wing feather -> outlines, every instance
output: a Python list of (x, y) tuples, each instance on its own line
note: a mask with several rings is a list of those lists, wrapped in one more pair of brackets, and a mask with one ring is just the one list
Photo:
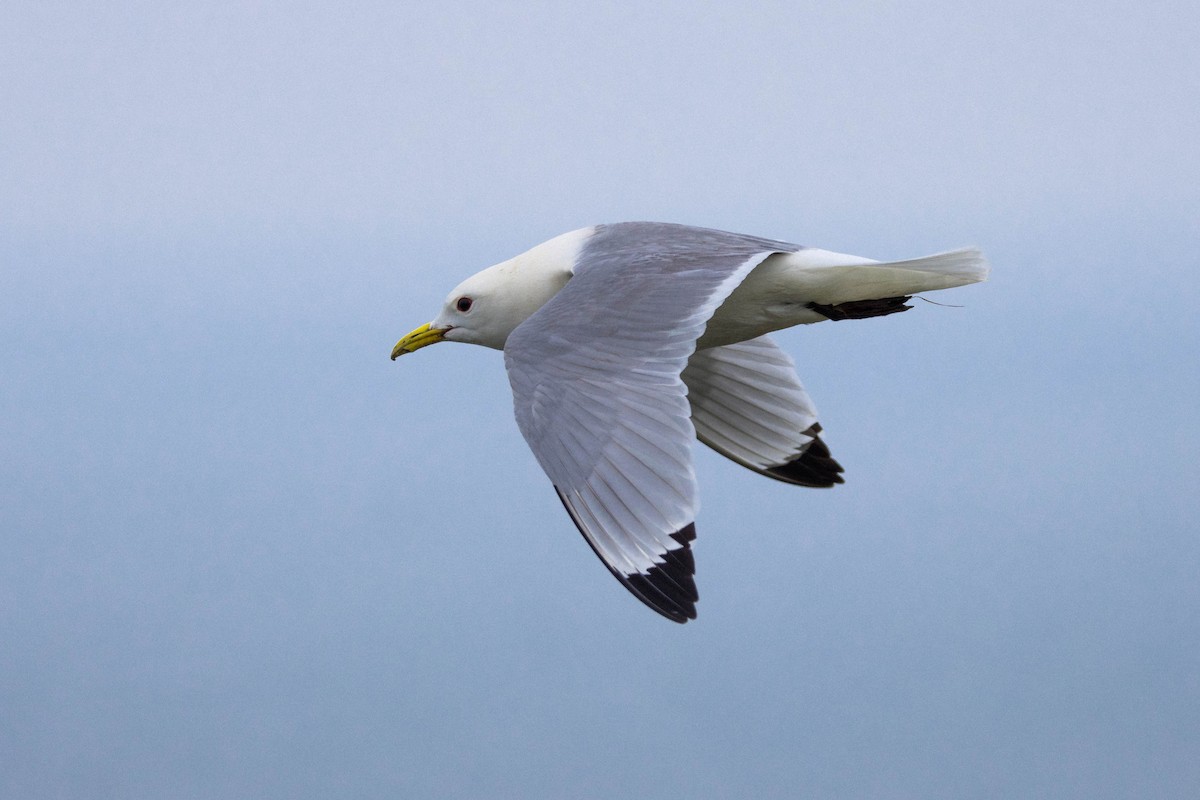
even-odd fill
[(692, 418), (699, 439), (717, 452), (757, 472), (782, 481), (800, 485), (826, 487), (842, 482), (842, 469), (821, 439), (816, 410), (797, 376), (792, 359), (765, 336), (744, 342), (698, 351), (691, 358), (682, 376), (688, 387)]
[(597, 227), (580, 251), (570, 280), (554, 297), (513, 331), (504, 348), (518, 425), (577, 528), (612, 573), (641, 601), (678, 623), (695, 617), (694, 559), (689, 546), (695, 537), (696, 489), (690, 446), (697, 432), (681, 375), (712, 313), (752, 269), (774, 253), (796, 251), (796, 246), (764, 239), (676, 225), (627, 223)]

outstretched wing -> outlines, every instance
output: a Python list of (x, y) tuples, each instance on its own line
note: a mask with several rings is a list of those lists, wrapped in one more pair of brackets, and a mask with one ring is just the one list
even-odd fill
[(681, 372), (714, 310), (755, 266), (774, 253), (796, 250), (793, 245), (703, 229), (651, 223), (626, 223), (597, 227), (578, 255), (573, 276), (564, 288), (511, 334), (504, 349), (518, 426), (579, 530), (610, 571), (638, 598), (667, 618), (681, 623), (695, 617), (694, 563), (689, 544), (695, 536), (696, 488), (690, 449), (695, 433)]
[(802, 486), (829, 487), (842, 482), (842, 469), (820, 437), (816, 410), (798, 378), (791, 358), (766, 336), (734, 344), (695, 352), (681, 376), (687, 386), (693, 421), (699, 440), (734, 461), (769, 477)]

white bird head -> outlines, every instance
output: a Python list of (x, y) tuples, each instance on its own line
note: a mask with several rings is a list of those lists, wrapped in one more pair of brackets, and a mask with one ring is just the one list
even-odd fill
[(440, 341), (464, 342), (502, 350), (510, 333), (557, 293), (571, 277), (577, 255), (584, 242), (594, 229), (586, 228), (559, 236), (509, 260), (488, 268), (465, 280), (449, 293), (438, 316), (399, 340), (392, 351), (392, 359)]

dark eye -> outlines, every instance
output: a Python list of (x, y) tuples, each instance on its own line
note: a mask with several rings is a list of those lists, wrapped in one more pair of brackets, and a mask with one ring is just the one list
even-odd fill
[(464, 313), (470, 310), (473, 302), (471, 298), (465, 296), (459, 298), (456, 302), (456, 307), (458, 311)]

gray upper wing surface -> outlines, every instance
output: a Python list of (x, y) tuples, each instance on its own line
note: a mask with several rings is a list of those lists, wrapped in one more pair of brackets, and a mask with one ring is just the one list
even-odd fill
[(510, 335), (504, 350), (518, 426), (579, 530), (608, 568), (632, 593), (656, 611), (679, 623), (695, 617), (694, 563), (690, 549), (698, 500), (690, 447), (695, 434), (684, 382), (680, 377), (711, 314), (752, 269), (773, 253), (795, 251), (797, 246), (747, 236), (660, 223), (625, 223), (598, 227), (581, 249), (568, 284)]

